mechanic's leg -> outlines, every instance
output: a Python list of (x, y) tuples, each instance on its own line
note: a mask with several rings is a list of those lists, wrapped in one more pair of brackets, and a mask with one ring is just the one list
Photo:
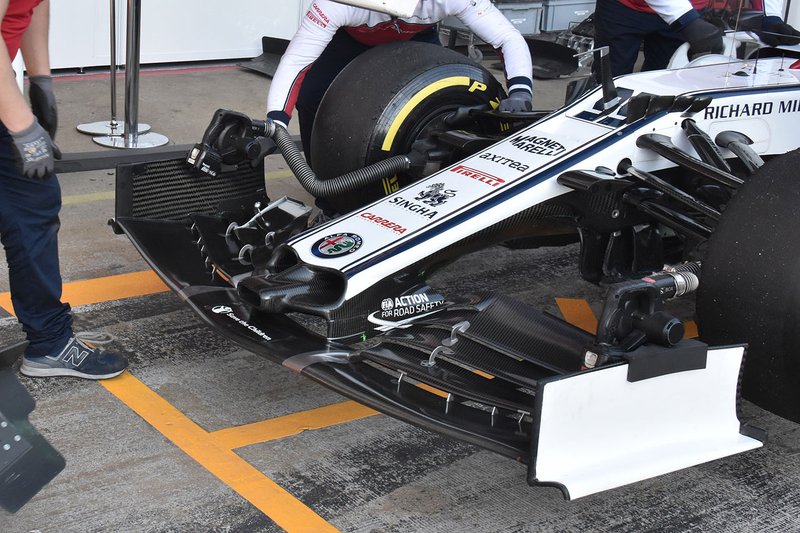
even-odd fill
[[(315, 117), (323, 96), (334, 79), (342, 69), (356, 57), (370, 48), (352, 39), (344, 30), (340, 29), (320, 56), (306, 74), (301, 87), (296, 106), (303, 150), (308, 164), (312, 166), (311, 149), (311, 134)], [(336, 215), (335, 209), (326, 201), (318, 198), (314, 202), (324, 216), (319, 220), (325, 220)]]
[(671, 58), (677, 49), (684, 41), (676, 32), (670, 31), (667, 25), (662, 21), (663, 26), (660, 30), (647, 36), (644, 42), (644, 54), (645, 60), (642, 66), (642, 71), (663, 69), (667, 67)]
[(416, 42), (425, 42), (441, 46), (442, 45), (437, 28), (434, 27), (427, 30), (422, 31), (413, 36), (410, 40)]
[(53, 175), (44, 180), (33, 180), (25, 178), (17, 171), (8, 133), (0, 124), (0, 238), (4, 247), (8, 263), (10, 287), (15, 312), (30, 342), (25, 355), (36, 356), (57, 353), (72, 335), (72, 319), (69, 306), (61, 302), (62, 283), (59, 268), (57, 236), (60, 225), (58, 214), (61, 206), (61, 191), (57, 178)]
[(299, 124), (304, 153), (307, 161), (311, 166), (311, 133), (315, 116), (325, 92), (339, 72), (356, 57), (370, 48), (352, 39), (344, 30), (340, 29), (319, 57), (305, 75), (296, 104)]
[[(597, 0), (594, 17), (595, 35), (594, 47), (608, 46), (611, 71), (612, 77), (633, 72), (646, 30), (642, 23), (643, 15), (647, 15), (624, 6), (617, 0)], [(600, 65), (594, 64), (592, 69), (596, 72)]]

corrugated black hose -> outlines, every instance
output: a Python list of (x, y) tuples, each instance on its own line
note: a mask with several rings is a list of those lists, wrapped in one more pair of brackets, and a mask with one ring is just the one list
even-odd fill
[(337, 196), (350, 192), (384, 178), (389, 178), (400, 172), (408, 170), (412, 164), (410, 158), (405, 155), (397, 155), (332, 179), (319, 179), (310, 167), (285, 128), (277, 123), (268, 120), (266, 126), (266, 135), (272, 137), (293, 173), (306, 191), (317, 198), (325, 198)]

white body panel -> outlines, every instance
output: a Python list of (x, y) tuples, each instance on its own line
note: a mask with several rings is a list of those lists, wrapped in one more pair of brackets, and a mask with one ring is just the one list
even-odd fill
[(628, 365), (610, 367), (545, 384), (541, 391), (542, 407), (535, 467), (537, 482), (563, 484), (573, 499), (763, 446), (761, 441), (740, 434), (740, 423), (736, 415), (737, 385), (744, 347), (708, 350), (707, 368), (666, 375), (632, 383), (626, 380)]
[[(341, 270), (349, 276), (346, 298), (352, 298), (375, 283), (432, 253), (526, 209), (568, 191), (556, 183), (557, 176), (570, 169), (592, 170), (601, 165), (614, 171), (625, 158), (644, 170), (655, 170), (673, 165), (652, 152), (635, 147), (635, 139), (643, 133), (660, 133), (671, 137), (678, 146), (693, 153), (680, 128), (681, 114), (677, 112), (627, 125), (617, 115), (600, 116), (598, 109), (601, 93), (599, 88), (574, 105), (479, 153), (363, 208), (301, 235), (290, 243), (303, 262)], [(798, 147), (800, 140), (796, 130), (800, 113), (800, 71), (785, 69), (785, 60), (760, 60), (756, 69), (751, 62), (704, 66), (676, 71), (656, 71), (623, 77), (617, 80), (620, 96), (630, 96), (643, 92), (660, 95), (705, 94), (713, 97), (712, 103), (693, 117), (701, 128), (711, 135), (730, 129), (745, 132), (754, 142), (754, 149), (760, 154), (780, 154)], [(311, 250), (324, 236), (350, 232), (361, 237), (361, 246), (351, 253), (330, 258), (315, 256)], [(446, 196), (440, 205), (426, 204), (423, 195), (436, 190)], [(514, 162), (492, 162), (486, 154)]]

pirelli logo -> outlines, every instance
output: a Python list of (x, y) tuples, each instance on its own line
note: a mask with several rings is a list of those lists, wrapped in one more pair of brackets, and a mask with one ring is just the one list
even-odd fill
[(459, 165), (452, 169), (451, 172), (469, 177), (470, 178), (486, 184), (492, 187), (496, 187), (506, 182), (503, 179), (489, 174), (473, 168), (462, 165)]

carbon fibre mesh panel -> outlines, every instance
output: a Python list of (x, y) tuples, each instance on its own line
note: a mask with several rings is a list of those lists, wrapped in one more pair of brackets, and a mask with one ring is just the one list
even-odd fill
[(514, 299), (500, 295), (496, 295), (493, 302), (471, 322), (468, 330), (463, 333), (464, 337), (502, 352), (512, 357), (526, 360), (549, 368), (559, 373), (566, 373), (580, 370), (585, 346), (592, 341), (593, 336), (578, 328), (562, 320), (547, 314)]
[(222, 173), (213, 178), (195, 171), (181, 158), (177, 158), (138, 164), (118, 165), (116, 175), (116, 216), (169, 220), (179, 220), (193, 213), (214, 214), (221, 201), (250, 196), (264, 188), (264, 175), (263, 164), (254, 168), (246, 167), (232, 172)]

